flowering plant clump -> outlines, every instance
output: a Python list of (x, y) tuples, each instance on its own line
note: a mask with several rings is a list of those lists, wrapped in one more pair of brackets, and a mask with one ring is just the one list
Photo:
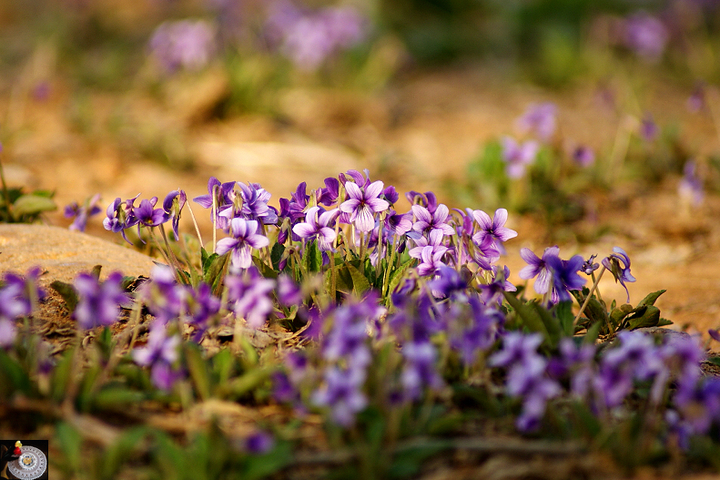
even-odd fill
[[(288, 449), (304, 449), (294, 428), (320, 414), (330, 447), (355, 451), (346, 461), (358, 463), (363, 472), (381, 476), (408, 462), (418, 468), (427, 454), (409, 455), (404, 442), (425, 441), (440, 432), (458, 441), (491, 430), (604, 445), (602, 438), (615, 438), (608, 450), (622, 463), (627, 449), (635, 449), (634, 465), (656, 459), (659, 451), (699, 452), (694, 447), (718, 448), (720, 390), (715, 379), (705, 377), (700, 366), (707, 356), (697, 339), (684, 334), (656, 336), (657, 327), (669, 324), (654, 304), (663, 291), (652, 293), (635, 305), (607, 304), (599, 294), (599, 282), (606, 271), (624, 286), (634, 281), (629, 254), (617, 246), (602, 259), (562, 255), (557, 245), (546, 248), (540, 257), (527, 248), (520, 253), (528, 265), (519, 272), (522, 279), (534, 280), (533, 291), (509, 281), (510, 270), (499, 261), (516, 236), (507, 209), (499, 208), (491, 215), (482, 210), (448, 208), (431, 192), (408, 192), (403, 201), (394, 188), (353, 169), (308, 192), (304, 183), (276, 209), (269, 193), (259, 185), (209, 179), (208, 193), (186, 203), (185, 191), (171, 191), (160, 208), (157, 198), (116, 200), (108, 207), (104, 228), (122, 234), (133, 228), (163, 251), (164, 262), (153, 269), (149, 278), (132, 279), (115, 272), (100, 281), (100, 270), (78, 276), (72, 284), (52, 284), (64, 297), (78, 328), (78, 343), (56, 362), (42, 349), (27, 349), (33, 338), (29, 322), (42, 293), (36, 289), (39, 270), (5, 277), (0, 288), (0, 398), (14, 405), (17, 392), (60, 404), (64, 412), (106, 413), (134, 422), (151, 414), (143, 410), (157, 404), (191, 413), (218, 408), (220, 425), (243, 405), (273, 409), (294, 418), (291, 423), (253, 421), (251, 428), (211, 430), (206, 435), (229, 435), (221, 448), (240, 456), (242, 466), (266, 464), (267, 474), (290, 466), (294, 460)], [(170, 222), (177, 239), (180, 217), (194, 203), (207, 210), (218, 232), (195, 254), (178, 255), (163, 227)], [(142, 430), (150, 457), (162, 464), (171, 448), (165, 435)], [(226, 456), (208, 461), (216, 469), (240, 468)], [(96, 352), (81, 338), (93, 332)], [(452, 442), (433, 452), (460, 447)], [(110, 334), (124, 322), (122, 334)]]

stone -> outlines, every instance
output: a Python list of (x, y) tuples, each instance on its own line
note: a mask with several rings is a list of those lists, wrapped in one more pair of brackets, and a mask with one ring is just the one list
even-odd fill
[(79, 232), (52, 226), (20, 224), (1, 224), (0, 229), (0, 270), (4, 272), (11, 271), (23, 274), (30, 268), (37, 266), (48, 273), (41, 277), (41, 285), (46, 286), (56, 280), (70, 283), (80, 272), (88, 272), (96, 265), (102, 265), (101, 278), (105, 278), (111, 271), (119, 271), (128, 276), (148, 275), (154, 265), (152, 258), (128, 248)]

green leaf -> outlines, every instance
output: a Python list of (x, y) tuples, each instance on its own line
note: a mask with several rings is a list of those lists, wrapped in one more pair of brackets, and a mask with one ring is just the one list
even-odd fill
[(597, 322), (592, 325), (587, 329), (587, 333), (583, 338), (583, 343), (587, 344), (594, 345), (596, 341), (599, 336), (600, 331), (603, 326), (601, 323)]
[(302, 259), (305, 270), (309, 273), (315, 273), (320, 271), (322, 267), (322, 254), (318, 248), (316, 241), (312, 241), (307, 244)]
[(51, 198), (44, 196), (33, 194), (27, 194), (21, 196), (14, 202), (12, 207), (13, 213), (16, 217), (37, 215), (43, 212), (52, 211), (57, 209), (57, 206)]
[(253, 263), (263, 277), (273, 279), (277, 278), (278, 274), (273, 268), (258, 257), (253, 257), (252, 259)]
[(266, 478), (279, 471), (289, 465), (293, 460), (292, 445), (288, 442), (278, 442), (270, 452), (260, 455), (251, 455), (247, 457), (245, 467), (241, 477), (246, 480), (252, 480)]
[(67, 478), (78, 478), (73, 474), (80, 471), (82, 465), (84, 472), (87, 466), (83, 461), (82, 450), (82, 435), (73, 427), (69, 423), (61, 422), (55, 427), (55, 434), (57, 441), (58, 448), (62, 451), (62, 455), (58, 456), (65, 462), (64, 469), (69, 474)]
[(385, 292), (389, 294), (393, 293), (400, 283), (405, 277), (406, 272), (416, 260), (414, 259), (409, 259), (401, 264), (394, 270), (390, 273), (389, 284)]
[(638, 328), (653, 327), (657, 326), (660, 320), (660, 310), (656, 307), (652, 305), (638, 307), (637, 311), (626, 319), (628, 329), (633, 330)]
[(234, 357), (229, 349), (223, 349), (212, 357), (212, 368), (217, 380), (217, 384), (224, 384), (229, 380), (234, 368)]
[(29, 394), (31, 389), (31, 384), (29, 376), (19, 363), (5, 353), (5, 351), (0, 349), (0, 395), (4, 398), (8, 398), (18, 391)]
[(557, 304), (554, 308), (554, 312), (560, 324), (561, 330), (564, 336), (572, 336), (574, 332), (574, 317), (572, 310), (572, 301), (565, 301)]
[(221, 256), (215, 253), (206, 258), (203, 264), (203, 277), (205, 282), (212, 287), (212, 291), (216, 294), (219, 293), (220, 286), (223, 278), (223, 273), (229, 260), (230, 253), (229, 252)]
[(248, 372), (239, 377), (235, 378), (228, 383), (219, 386), (218, 393), (224, 396), (229, 394), (237, 398), (253, 390), (266, 381), (277, 370), (272, 367), (266, 367), (264, 368), (258, 367), (249, 370)]
[(77, 305), (78, 301), (78, 297), (77, 292), (73, 285), (68, 283), (63, 282), (56, 280), (51, 283), (50, 287), (58, 293), (62, 297), (67, 308), (69, 312), (73, 312)]
[(548, 338), (552, 346), (557, 345), (562, 335), (562, 328), (560, 322), (556, 317), (552, 316), (546, 308), (538, 303), (533, 301), (528, 303), (536, 311), (544, 325), (548, 333)]
[(510, 292), (503, 292), (506, 299), (511, 306), (517, 313), (519, 317), (523, 320), (523, 324), (532, 332), (538, 332), (542, 334), (546, 340), (551, 341), (549, 333), (546, 326), (540, 316), (538, 311), (524, 303), (516, 297)]
[(356, 295), (361, 296), (364, 292), (368, 291), (371, 287), (370, 283), (363, 273), (361, 273), (359, 269), (351, 264), (349, 262), (346, 266), (350, 275), (352, 279), (353, 287), (353, 291)]
[(90, 272), (93, 277), (97, 280), (99, 280), (102, 268), (102, 265), (95, 265)]
[(271, 256), (271, 261), (273, 268), (277, 271), (279, 271), (279, 265), (283, 255), (285, 251), (285, 246), (279, 243), (275, 243), (272, 248), (270, 258)]
[(129, 406), (143, 401), (146, 397), (145, 393), (127, 388), (122, 386), (110, 386), (101, 390), (93, 397), (93, 410), (106, 411), (104, 410), (120, 412), (126, 411)]
[(196, 345), (190, 344), (186, 344), (184, 349), (188, 368), (193, 384), (198, 395), (202, 400), (206, 400), (210, 398), (210, 393), (211, 389), (210, 382), (210, 378), (206, 362), (202, 355), (200, 348)]
[(663, 289), (649, 294), (642, 300), (638, 303), (637, 307), (643, 306), (646, 305), (654, 305), (655, 301), (663, 294), (667, 291)]
[(106, 448), (102, 456), (100, 467), (102, 474), (102, 478), (117, 478), (120, 468), (137, 457), (136, 452), (141, 445), (143, 440), (148, 434), (148, 429), (144, 426), (140, 426), (125, 430), (113, 444)]
[(51, 389), (52, 398), (58, 401), (64, 399), (72, 368), (75, 347), (69, 349), (64, 352), (60, 360), (54, 369), (52, 374)]

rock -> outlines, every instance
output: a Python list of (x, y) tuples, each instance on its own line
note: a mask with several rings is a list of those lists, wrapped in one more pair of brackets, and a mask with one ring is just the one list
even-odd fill
[(71, 282), (79, 273), (92, 270), (95, 265), (102, 265), (101, 278), (105, 278), (111, 271), (119, 271), (128, 276), (148, 275), (154, 264), (150, 257), (122, 246), (79, 232), (51, 226), (19, 224), (2, 224), (0, 228), (0, 268), (3, 272), (10, 271), (23, 274), (32, 266), (38, 266), (48, 273), (40, 278), (43, 287), (56, 280)]

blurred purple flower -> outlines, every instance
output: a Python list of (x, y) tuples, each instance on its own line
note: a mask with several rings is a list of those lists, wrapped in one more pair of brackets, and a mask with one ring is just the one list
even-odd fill
[(401, 375), (401, 381), (405, 394), (405, 398), (412, 400), (417, 400), (422, 396), (423, 388), (426, 387), (434, 390), (438, 390), (443, 387), (444, 383), (436, 368), (436, 361), (437, 355), (435, 347), (428, 341), (423, 341), (419, 342), (407, 342), (402, 345), (402, 354), (405, 360), (405, 366)]
[(75, 279), (73, 283), (78, 293), (78, 303), (73, 313), (74, 317), (82, 329), (88, 330), (98, 326), (110, 326), (116, 322), (120, 313), (120, 307), (129, 303), (129, 297), (123, 290), (121, 285), (123, 278), (122, 274), (118, 272), (112, 272), (102, 284), (90, 273), (80, 273)]
[(584, 145), (580, 145), (575, 148), (572, 152), (572, 159), (575, 163), (581, 167), (585, 168), (593, 164), (595, 160), (595, 155), (592, 149)]
[(65, 218), (72, 218), (73, 222), (69, 227), (69, 229), (84, 232), (89, 218), (102, 212), (100, 205), (99, 207), (100, 197), (99, 193), (88, 199), (81, 207), (77, 202), (73, 202), (65, 207), (64, 214)]
[(625, 251), (619, 247), (613, 247), (613, 251), (614, 253), (603, 259), (602, 262), (603, 266), (611, 272), (617, 282), (619, 282), (625, 288), (627, 295), (627, 302), (630, 299), (629, 292), (625, 283), (628, 282), (635, 282), (636, 280), (630, 271), (630, 260)]
[(658, 125), (654, 121), (652, 116), (647, 112), (641, 121), (639, 129), (640, 136), (648, 143), (653, 142), (657, 137), (660, 131)]
[(294, 306), (299, 306), (303, 300), (302, 288), (287, 274), (280, 274), (277, 279), (277, 296), (279, 304), (287, 307)]
[(506, 173), (509, 178), (514, 179), (522, 178), (525, 174), (526, 167), (534, 162), (536, 158), (539, 149), (539, 145), (536, 141), (530, 140), (520, 144), (514, 139), (505, 135), (501, 140), (502, 148), (502, 155), (503, 159), (506, 163)]
[(269, 295), (275, 287), (275, 281), (264, 278), (253, 268), (246, 271), (241, 275), (228, 275), (224, 281), (228, 290), (228, 308), (234, 312), (237, 316), (244, 319), (251, 328), (258, 329), (264, 325), (272, 312), (273, 303)]
[(625, 28), (625, 42), (628, 47), (641, 57), (649, 61), (654, 62), (659, 61), (663, 54), (669, 38), (667, 29), (661, 20), (645, 12), (639, 12), (627, 18)]
[(158, 388), (167, 391), (171, 390), (176, 381), (182, 378), (183, 374), (178, 365), (180, 357), (179, 352), (181, 340), (179, 334), (168, 337), (165, 325), (159, 322), (154, 322), (151, 327), (146, 346), (134, 349), (132, 353), (133, 359), (138, 366), (151, 367), (151, 379), (154, 385)]
[(211, 24), (203, 20), (183, 20), (179, 21), (166, 21), (156, 28), (149, 42), (151, 53), (162, 66), (167, 73), (172, 73), (180, 69), (197, 70), (206, 66), (211, 59), (215, 46), (215, 30)]
[(274, 438), (268, 433), (263, 431), (259, 431), (252, 434), (245, 439), (245, 448), (248, 453), (256, 455), (260, 455), (268, 453), (274, 446)]
[(188, 322), (196, 327), (196, 331), (192, 338), (194, 342), (199, 342), (207, 329), (208, 322), (212, 317), (218, 313), (221, 305), (220, 299), (214, 296), (209, 285), (201, 281), (197, 287), (185, 286), (186, 294), (184, 297), (186, 313), (188, 317)]
[(336, 366), (330, 366), (325, 369), (323, 385), (312, 395), (312, 400), (315, 405), (323, 407), (330, 407), (332, 419), (341, 426), (350, 427), (354, 423), (356, 414), (365, 409), (368, 402), (367, 398), (362, 391), (366, 376), (364, 369), (350, 366), (342, 369)]
[(178, 317), (182, 311), (184, 303), (184, 298), (187, 293), (185, 289), (176, 282), (173, 269), (166, 265), (157, 265), (151, 270), (150, 281), (145, 282), (138, 288), (137, 293), (138, 300), (142, 301), (156, 318), (157, 321), (163, 324)]
[(701, 205), (704, 199), (704, 190), (702, 181), (697, 173), (697, 164), (692, 160), (688, 160), (684, 166), (684, 174), (678, 185), (678, 193), (682, 199), (688, 200), (692, 205), (697, 206)]
[(554, 103), (546, 102), (547, 103), (533, 104), (529, 105), (525, 113), (517, 119), (516, 123), (518, 127), (523, 134), (528, 133), (532, 133), (537, 136), (540, 140), (546, 142), (550, 140), (556, 129), (556, 119), (557, 107)]

